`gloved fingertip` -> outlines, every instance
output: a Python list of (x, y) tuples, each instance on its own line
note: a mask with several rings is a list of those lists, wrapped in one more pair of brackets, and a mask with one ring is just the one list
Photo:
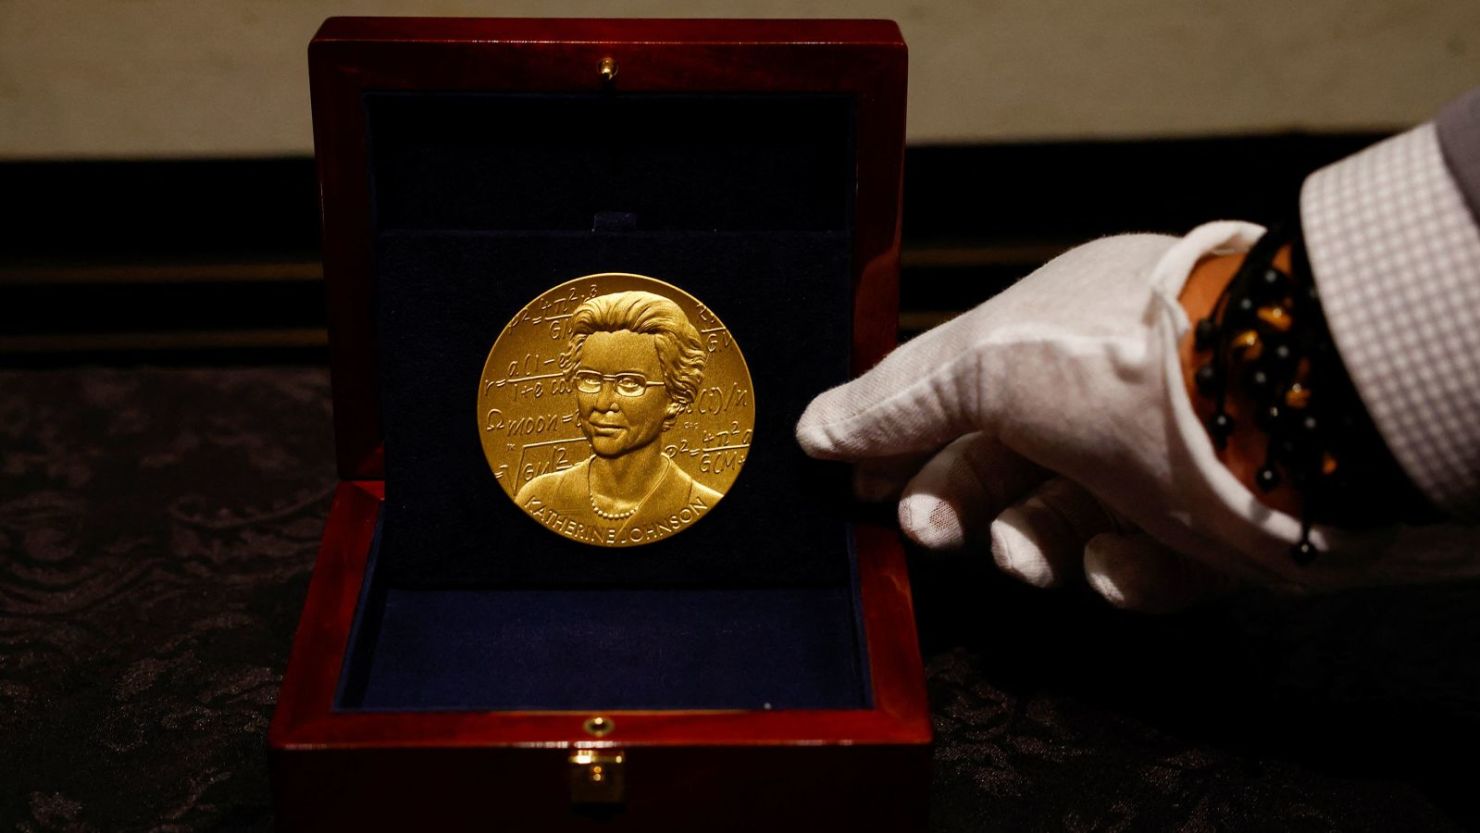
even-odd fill
[(910, 540), (923, 547), (934, 550), (960, 549), (964, 541), (964, 528), (959, 514), (950, 502), (930, 494), (917, 493), (908, 495), (899, 502), (898, 515), (901, 529)]
[(798, 422), (796, 426), (796, 444), (801, 445), (802, 449), (807, 456), (823, 460), (832, 459), (833, 455), (833, 446), (826, 434), (814, 425)]
[(1090, 555), (1086, 552), (1085, 574), (1088, 585), (1099, 595), (1114, 607), (1125, 609), (1135, 609), (1128, 599), (1126, 594), (1116, 582), (1114, 576), (1093, 564)]
[(796, 440), (805, 453), (813, 457), (826, 459), (832, 456), (833, 445), (827, 433), (820, 428), (816, 418), (809, 420), (808, 415), (812, 413), (810, 407), (797, 424), (795, 431)]
[(848, 437), (837, 429), (837, 406), (831, 403), (840, 396), (841, 388), (834, 388), (815, 397), (800, 417), (795, 428), (796, 440), (807, 455), (821, 459), (849, 459)]
[(1016, 508), (1008, 508), (990, 526), (991, 549), (994, 561), (1001, 570), (1031, 585), (1042, 588), (1054, 586), (1058, 581), (1051, 565), (1039, 546), (1024, 530), (1024, 519)]

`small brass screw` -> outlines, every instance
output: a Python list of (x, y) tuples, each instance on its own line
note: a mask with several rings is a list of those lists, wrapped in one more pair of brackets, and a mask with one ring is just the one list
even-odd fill
[(599, 73), (604, 83), (612, 83), (617, 74), (618, 68), (616, 61), (611, 57), (604, 57), (601, 61), (599, 67)]
[(611, 733), (614, 729), (614, 723), (610, 719), (603, 716), (595, 716), (586, 720), (583, 725), (586, 732), (596, 737), (602, 737)]

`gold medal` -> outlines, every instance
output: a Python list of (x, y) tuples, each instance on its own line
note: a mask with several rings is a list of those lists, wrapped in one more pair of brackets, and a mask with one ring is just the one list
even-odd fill
[(704, 519), (732, 486), (749, 452), (754, 424), (754, 395), (746, 362), (730, 333), (712, 311), (687, 293), (663, 281), (634, 274), (610, 273), (582, 277), (560, 284), (531, 301), (505, 327), (488, 353), (478, 391), (478, 427), (486, 460), (504, 492), (530, 517), (555, 533), (580, 542), (607, 547), (637, 546), (665, 539)]

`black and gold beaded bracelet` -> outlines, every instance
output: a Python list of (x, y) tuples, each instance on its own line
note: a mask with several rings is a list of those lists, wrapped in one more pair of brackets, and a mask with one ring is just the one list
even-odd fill
[[(1236, 385), (1253, 405), (1253, 421), (1267, 437), (1265, 458), (1255, 477), (1257, 487), (1266, 493), (1288, 482), (1301, 498), (1301, 536), (1291, 550), (1292, 559), (1304, 566), (1318, 554), (1309, 537), (1313, 524), (1353, 527), (1431, 519), (1434, 512), (1391, 455), (1356, 392), (1330, 334), (1297, 223), (1268, 231), (1250, 250), (1208, 317), (1195, 325), (1195, 350), (1208, 358), (1195, 372), (1197, 392), (1211, 400), (1215, 409), (1205, 424), (1216, 447), (1223, 449), (1235, 425), (1227, 407), (1231, 387)], [(1285, 271), (1275, 265), (1276, 254), (1287, 244), (1291, 247), (1291, 270)]]

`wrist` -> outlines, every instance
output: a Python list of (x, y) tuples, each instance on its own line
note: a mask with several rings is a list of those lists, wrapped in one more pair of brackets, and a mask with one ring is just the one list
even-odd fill
[(1244, 256), (1208, 258), (1195, 266), (1179, 298), (1195, 325), (1179, 346), (1183, 381), (1221, 461), (1262, 503), (1299, 516), (1301, 533), (1290, 554), (1297, 564), (1308, 564), (1320, 551), (1310, 538), (1314, 524), (1355, 528), (1432, 515), (1430, 508), (1393, 458), (1355, 389), (1328, 327), (1315, 279), (1304, 253), (1300, 229), (1296, 225), (1267, 231)]
[[(1256, 404), (1236, 386), (1226, 392), (1223, 410), (1232, 418), (1233, 426), (1224, 444), (1215, 449), (1220, 462), (1261, 502), (1267, 506), (1294, 515), (1301, 514), (1300, 494), (1286, 482), (1268, 491), (1257, 487), (1258, 471), (1265, 464), (1267, 437), (1257, 426), (1253, 415)], [(1191, 322), (1201, 321), (1212, 314), (1220, 296), (1231, 281), (1245, 258), (1243, 254), (1206, 256), (1195, 265), (1177, 299)], [(1179, 342), (1179, 355), (1185, 388), (1197, 416), (1205, 424), (1216, 412), (1216, 403), (1199, 391), (1195, 381), (1195, 373), (1202, 362), (1197, 355), (1194, 332), (1190, 330)], [(1290, 247), (1280, 248), (1274, 259), (1274, 265), (1286, 270), (1290, 268)]]

